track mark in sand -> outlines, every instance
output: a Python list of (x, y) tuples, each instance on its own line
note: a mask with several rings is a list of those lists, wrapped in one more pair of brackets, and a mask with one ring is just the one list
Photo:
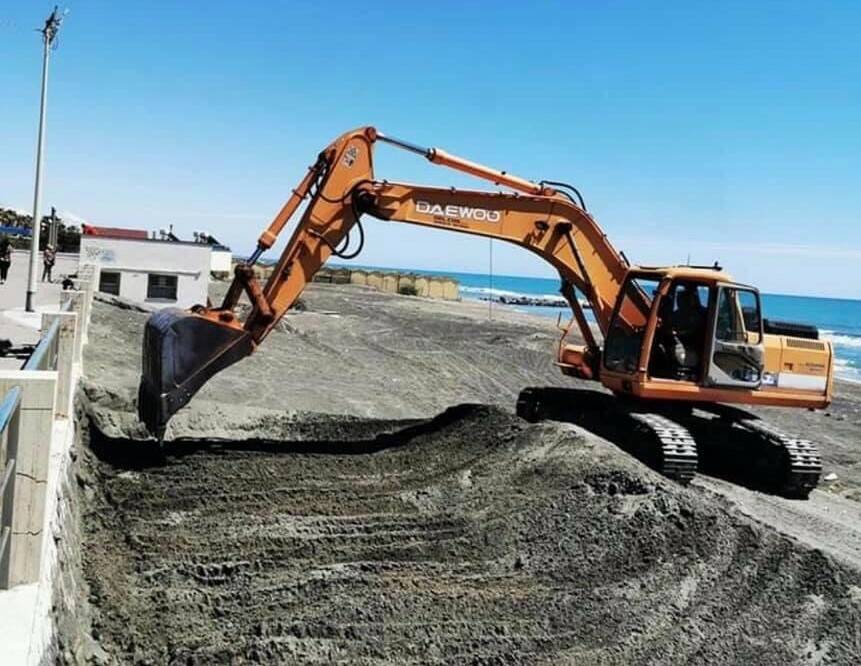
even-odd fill
[[(98, 481), (83, 500), (85, 576), (90, 584), (94, 635), (114, 661), (210, 664), (244, 661), (271, 663), (554, 663), (575, 659), (615, 664), (681, 662), (801, 663), (798, 645), (829, 645), (829, 657), (846, 657), (855, 638), (849, 617), (861, 607), (845, 590), (861, 586), (861, 578), (766, 531), (741, 523), (714, 504), (657, 476), (607, 444), (560, 424), (530, 425), (497, 408), (462, 406), (389, 439), (390, 446), (342, 455), (283, 446), (173, 446), (163, 467), (135, 463), (130, 442), (98, 442), (83, 457)], [(343, 438), (344, 424), (333, 420), (332, 427)], [(808, 603), (814, 590), (822, 602)]]
[(821, 550), (841, 560), (861, 571), (861, 504), (817, 490), (812, 492), (808, 500), (796, 500), (783, 498), (749, 489), (714, 477), (698, 475), (692, 485), (722, 497), (737, 510), (765, 525), (799, 541), (808, 547)]

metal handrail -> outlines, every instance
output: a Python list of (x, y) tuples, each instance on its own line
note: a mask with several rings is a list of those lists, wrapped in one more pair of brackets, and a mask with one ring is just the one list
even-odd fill
[[(22, 366), (21, 370), (42, 370), (47, 369), (46, 361), (48, 360), (46, 356), (51, 349), (56, 354), (56, 348), (55, 341), (60, 325), (60, 319), (57, 318), (46, 333), (40, 339), (36, 347), (30, 356)], [(66, 301), (62, 306), (60, 312), (68, 312), (71, 308), (71, 301)], [(51, 359), (50, 365), (54, 365), (55, 359)]]
[[(10, 543), (11, 527), (5, 525), (2, 530), (2, 537), (0, 537), (0, 563), (3, 563), (7, 554), (6, 551)], [(5, 589), (8, 585), (8, 572), (7, 574), (8, 567), (0, 565), (0, 570), (4, 570), (0, 574), (0, 589)]]
[(22, 391), (20, 386), (15, 386), (7, 391), (0, 406), (0, 434), (5, 432), (11, 420), (19, 406), (20, 406)]
[(7, 459), (6, 464), (5, 472), (3, 476), (2, 484), (0, 484), (0, 495), (3, 495), (5, 492), (8, 484), (14, 472), (15, 467), (16, 463), (16, 459), (15, 457)]
[(52, 347), (60, 326), (60, 320), (58, 317), (53, 323), (45, 335), (43, 335), (33, 352), (23, 365), (21, 370), (42, 370), (46, 369), (45, 363), (47, 360), (47, 355)]

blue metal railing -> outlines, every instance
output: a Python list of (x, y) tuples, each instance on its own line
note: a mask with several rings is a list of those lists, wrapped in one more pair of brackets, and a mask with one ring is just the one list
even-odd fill
[(2, 511), (0, 511), (0, 589), (8, 588), (10, 565), (10, 549), (15, 486), (14, 481), (16, 470), (19, 419), (22, 390), (18, 385), (7, 391), (0, 406), (0, 437), (5, 437), (6, 442), (4, 467), (0, 484), (0, 498), (2, 498)]
[(48, 331), (42, 337), (31, 355), (22, 366), (22, 370), (45, 370), (50, 368), (55, 365), (56, 357), (56, 347), (55, 342), (60, 323), (60, 319), (55, 319)]
[[(57, 342), (57, 336), (60, 325), (60, 319), (56, 318), (48, 330), (43, 334), (37, 345), (32, 353), (22, 366), (21, 370), (47, 370), (56, 368)], [(71, 302), (67, 301), (61, 309), (61, 312), (65, 312), (71, 309)]]

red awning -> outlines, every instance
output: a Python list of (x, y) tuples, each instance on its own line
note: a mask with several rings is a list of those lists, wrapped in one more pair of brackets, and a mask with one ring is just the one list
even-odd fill
[(82, 228), (83, 235), (92, 236), (108, 237), (113, 238), (135, 240), (148, 240), (148, 235), (146, 230), (131, 229), (110, 227), (99, 227), (83, 223)]

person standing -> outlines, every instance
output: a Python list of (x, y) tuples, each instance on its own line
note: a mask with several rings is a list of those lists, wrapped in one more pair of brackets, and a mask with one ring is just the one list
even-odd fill
[(56, 258), (56, 254), (53, 246), (49, 244), (46, 247), (43, 253), (43, 268), (42, 281), (52, 282), (52, 271)]
[(7, 236), (3, 235), (0, 239), (0, 284), (5, 284), (11, 264), (12, 254), (12, 249), (11, 244)]

